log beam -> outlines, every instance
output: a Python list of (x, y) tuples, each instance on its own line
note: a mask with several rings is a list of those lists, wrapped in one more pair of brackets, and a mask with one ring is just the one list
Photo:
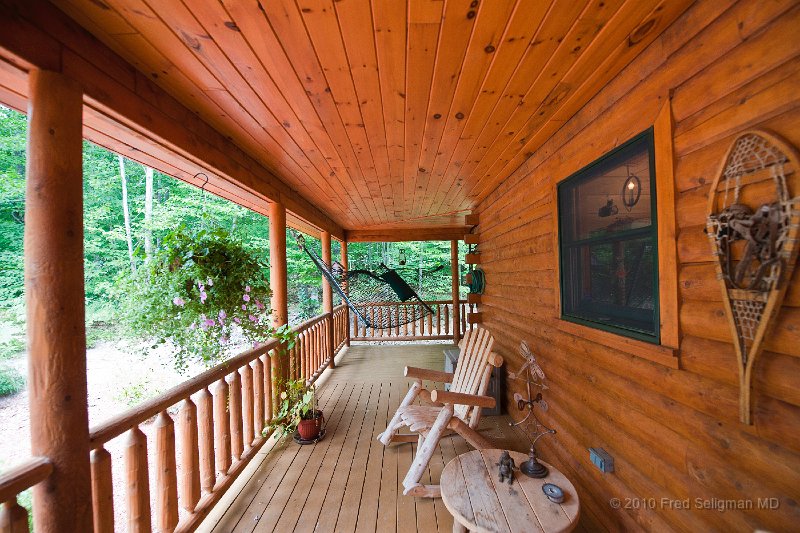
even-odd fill
[(91, 483), (89, 457), (89, 431), (87, 396), (83, 250), (82, 129), (82, 88), (74, 81), (59, 73), (34, 69), (29, 76), (28, 141), (25, 229), (25, 286), (27, 313), (29, 356), (28, 380), (32, 455), (49, 457), (54, 467), (52, 476), (34, 488), (34, 518), (38, 532), (92, 531)]
[(466, 226), (436, 227), (426, 226), (424, 227), (389, 228), (359, 229), (351, 229), (345, 231), (345, 237), (348, 242), (396, 242), (419, 241), (444, 241), (461, 240), (468, 231)]

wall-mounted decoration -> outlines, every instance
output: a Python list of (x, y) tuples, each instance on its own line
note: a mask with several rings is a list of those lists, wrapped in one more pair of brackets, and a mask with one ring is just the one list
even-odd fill
[(712, 184), (709, 199), (706, 231), (717, 259), (716, 268), (722, 289), (724, 306), (733, 335), (740, 381), (740, 421), (746, 424), (752, 424), (750, 395), (753, 366), (779, 311), (797, 259), (800, 234), (800, 197), (792, 197), (800, 188), (797, 165), (798, 157), (796, 150), (774, 135), (760, 131), (748, 131), (737, 137), (725, 157), (721, 171)]
[(642, 188), (641, 181), (637, 175), (629, 174), (628, 178), (624, 182), (621, 195), (622, 197), (623, 204), (626, 208), (629, 213), (638, 202), (641, 196)]

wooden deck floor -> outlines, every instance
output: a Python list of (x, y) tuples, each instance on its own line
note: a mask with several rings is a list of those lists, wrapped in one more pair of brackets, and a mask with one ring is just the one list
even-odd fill
[[(221, 532), (280, 531), (392, 532), (417, 531), (423, 532), (452, 531), (452, 519), (440, 499), (419, 499), (403, 495), (401, 482), (412, 461), (416, 444), (396, 444), (386, 448), (376, 440), (407, 391), (409, 383), (403, 376), (403, 367), (407, 365), (439, 369), (443, 367), (442, 345), (368, 346), (352, 346), (320, 389), (321, 404), (327, 416), (327, 437), (315, 445), (301, 446), (289, 441), (262, 452), (242, 475), (245, 480), (229, 491), (200, 530)], [(528, 443), (519, 433), (508, 427), (508, 417), (484, 417), (481, 424), (481, 431), (503, 448), (525, 451)], [(438, 453), (431, 464), (427, 483), (437, 482), (444, 465), (452, 458), (471, 449), (460, 436), (454, 436), (442, 440)]]

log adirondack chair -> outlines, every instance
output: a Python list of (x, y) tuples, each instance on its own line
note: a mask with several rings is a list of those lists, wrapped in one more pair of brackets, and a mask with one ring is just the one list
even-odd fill
[[(450, 431), (454, 431), (463, 437), (469, 444), (478, 449), (494, 448), (493, 444), (476, 431), (482, 409), (495, 407), (495, 398), (485, 396), (493, 367), (501, 366), (504, 359), (491, 351), (494, 340), (487, 330), (479, 328), (467, 331), (460, 344), (461, 354), (454, 373), (409, 367), (405, 367), (405, 376), (415, 380), (385, 431), (377, 439), (385, 445), (395, 442), (408, 442), (419, 440), (415, 458), (403, 482), (404, 494), (423, 497), (441, 497), (440, 485), (422, 485), (420, 479), (441, 438)], [(437, 389), (429, 391), (422, 386), (422, 379), (443, 383), (451, 383), (451, 389), (447, 391)], [(432, 405), (413, 405), (418, 396), (434, 404)], [(396, 433), (404, 425), (418, 435)]]

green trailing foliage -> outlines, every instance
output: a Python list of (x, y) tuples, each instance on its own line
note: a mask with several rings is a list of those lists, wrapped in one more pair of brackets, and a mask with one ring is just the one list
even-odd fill
[(176, 369), (183, 370), (189, 361), (199, 361), (210, 366), (225, 359), (233, 345), (251, 344), (266, 341), (273, 332), (269, 324), (269, 304), (270, 293), (267, 279), (268, 267), (260, 257), (246, 248), (241, 241), (222, 228), (191, 230), (182, 226), (164, 237), (160, 248), (149, 263), (131, 278), (125, 289), (128, 321), (134, 332), (147, 332), (161, 343), (169, 342), (175, 358)]

